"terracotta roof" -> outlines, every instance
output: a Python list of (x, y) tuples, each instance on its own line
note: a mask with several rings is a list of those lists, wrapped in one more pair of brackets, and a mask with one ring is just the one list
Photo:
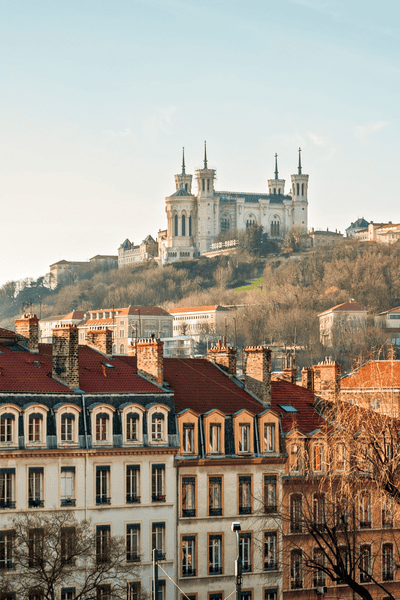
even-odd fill
[(400, 312), (400, 306), (390, 309), (387, 310), (380, 313), (379, 314), (379, 315), (383, 315), (395, 312)]
[(64, 315), (50, 315), (52, 316), (44, 317), (41, 319), (40, 319), (39, 323), (49, 322), (54, 321), (58, 321), (63, 319), (64, 317)]
[(358, 311), (367, 312), (367, 310), (363, 308), (355, 302), (347, 302), (340, 304), (333, 307), (319, 314), (318, 316), (323, 315), (330, 312), (335, 312), (339, 311), (348, 312), (354, 312)]
[(82, 320), (84, 316), (86, 311), (76, 311), (76, 310), (69, 313), (63, 317), (62, 318), (61, 320), (73, 320), (71, 319), (78, 320)]
[[(314, 407), (314, 395), (312, 391), (292, 383), (280, 380), (282, 381), (271, 381), (272, 408), (281, 415), (281, 425), (284, 433), (288, 433), (293, 430), (296, 429), (305, 435), (308, 435), (317, 429), (326, 427), (326, 422), (316, 411)], [(297, 412), (286, 412), (281, 406), (291, 406), (297, 410)]]
[(119, 309), (119, 315), (139, 315), (139, 311), (141, 316), (145, 316), (149, 315), (154, 316), (168, 316), (170, 312), (168, 312), (163, 309), (159, 307), (153, 306), (131, 306), (123, 309)]
[(344, 391), (348, 390), (374, 388), (378, 390), (384, 387), (400, 387), (400, 361), (383, 360), (381, 361), (373, 361), (368, 363), (350, 375), (341, 379), (341, 390)]
[(114, 325), (116, 321), (112, 318), (108, 317), (107, 318), (95, 319), (86, 319), (79, 323), (78, 325), (79, 327), (84, 326), (99, 326)]
[(0, 328), (0, 339), (15, 339), (16, 334), (15, 333), (15, 332), (4, 328)]
[(197, 312), (216, 311), (226, 311), (230, 309), (223, 307), (219, 305), (209, 305), (207, 306), (184, 307), (178, 307), (171, 309), (168, 311), (170, 314), (185, 313)]

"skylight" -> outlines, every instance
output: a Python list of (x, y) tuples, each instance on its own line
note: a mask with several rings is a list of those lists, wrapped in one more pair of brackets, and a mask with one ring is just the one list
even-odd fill
[(278, 406), (284, 410), (285, 412), (290, 413), (294, 413), (299, 412), (296, 408), (291, 405), (285, 404), (279, 404)]

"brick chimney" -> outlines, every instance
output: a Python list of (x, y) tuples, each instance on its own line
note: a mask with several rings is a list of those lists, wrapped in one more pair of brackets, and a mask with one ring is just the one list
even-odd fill
[(135, 338), (136, 339), (132, 340), (132, 343), (128, 345), (127, 350), (128, 355), (129, 357), (133, 357), (137, 356), (137, 344), (138, 340)]
[(112, 337), (112, 331), (108, 329), (104, 330), (93, 330), (86, 332), (86, 344), (91, 347), (92, 347), (106, 355), (111, 356), (112, 354), (112, 344), (113, 346)]
[(220, 340), (219, 340), (217, 345), (210, 348), (207, 353), (207, 360), (217, 364), (221, 367), (230, 375), (236, 375), (236, 368), (237, 352), (236, 348), (229, 347)]
[(266, 346), (256, 346), (244, 348), (245, 376), (245, 389), (253, 394), (266, 406), (271, 406), (271, 350)]
[(295, 359), (294, 354), (290, 352), (286, 352), (284, 359), (284, 368), (282, 369), (283, 379), (292, 383), (296, 383), (297, 373), (297, 369), (295, 365)]
[(301, 372), (302, 379), (302, 383), (301, 384), (303, 388), (314, 390), (314, 372), (312, 367), (304, 367)]
[(71, 389), (79, 389), (79, 383), (78, 340), (78, 327), (71, 325), (64, 327), (57, 327), (52, 330), (53, 339), (52, 352), (52, 377)]
[(163, 342), (156, 338), (151, 338), (147, 339), (141, 339), (137, 340), (137, 345), (136, 349), (137, 355), (137, 370), (138, 374), (143, 376), (150, 380), (157, 385), (162, 386), (164, 381), (163, 358)]
[(26, 313), (20, 318), (15, 320), (15, 329), (16, 335), (21, 339), (17, 340), (32, 353), (38, 353), (39, 351), (38, 347), (39, 339), (39, 321), (36, 314)]
[(314, 394), (328, 400), (335, 400), (340, 390), (341, 368), (339, 364), (331, 358), (325, 358), (325, 360), (318, 364), (312, 367), (314, 376)]

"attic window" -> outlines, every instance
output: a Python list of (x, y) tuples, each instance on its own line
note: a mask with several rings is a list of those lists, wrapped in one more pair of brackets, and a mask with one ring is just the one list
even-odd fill
[(108, 368), (114, 369), (115, 367), (115, 366), (109, 363), (101, 363)]
[(39, 368), (41, 368), (41, 366), (39, 362), (40, 361), (33, 361), (32, 364)]
[(281, 404), (277, 406), (280, 406), (285, 412), (290, 413), (295, 413), (299, 412), (296, 408), (290, 405), (285, 404)]

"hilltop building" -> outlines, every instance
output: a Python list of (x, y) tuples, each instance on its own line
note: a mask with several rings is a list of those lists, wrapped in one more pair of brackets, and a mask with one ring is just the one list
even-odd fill
[(291, 191), (285, 194), (285, 180), (279, 177), (277, 155), (275, 155), (275, 177), (268, 180), (268, 192), (254, 193), (215, 190), (216, 169), (208, 165), (207, 151), (205, 144), (203, 167), (196, 169), (197, 195), (192, 194), (192, 175), (186, 173), (185, 157), (183, 152), (182, 169), (180, 174), (175, 175), (176, 192), (166, 198), (166, 209), (168, 226), (166, 237), (160, 240), (159, 251), (159, 263), (163, 264), (186, 258), (192, 258), (207, 252), (220, 233), (232, 230), (242, 230), (253, 224), (262, 225), (271, 239), (281, 240), (290, 228), (297, 226), (307, 231), (308, 221), (308, 175), (303, 173), (301, 161), (301, 148), (299, 152), (298, 173), (291, 175)]
[(333, 345), (335, 336), (347, 335), (351, 331), (355, 331), (365, 326), (366, 324), (368, 311), (357, 304), (354, 300), (337, 305), (319, 314), (318, 314), (320, 330), (320, 340), (323, 345), (328, 347)]
[(117, 267), (118, 261), (118, 257), (113, 255), (96, 255), (88, 261), (73, 261), (61, 260), (50, 265), (50, 288), (55, 290), (62, 280), (67, 280), (69, 276), (74, 276), (78, 273), (81, 272), (90, 267), (101, 265), (107, 266), (111, 268)]
[(351, 223), (351, 225), (345, 230), (346, 232), (346, 236), (347, 238), (354, 237), (357, 232), (366, 228), (368, 228), (369, 222), (367, 221), (362, 217)]
[(122, 267), (130, 265), (134, 263), (144, 262), (158, 256), (158, 244), (150, 234), (142, 241), (141, 245), (136, 245), (128, 239), (125, 240), (118, 249), (118, 267)]
[(386, 224), (382, 223), (376, 223), (370, 222), (366, 228), (358, 230), (353, 236), (360, 241), (374, 241), (380, 243), (389, 244), (394, 243), (400, 239), (400, 224), (394, 224), (390, 222)]

